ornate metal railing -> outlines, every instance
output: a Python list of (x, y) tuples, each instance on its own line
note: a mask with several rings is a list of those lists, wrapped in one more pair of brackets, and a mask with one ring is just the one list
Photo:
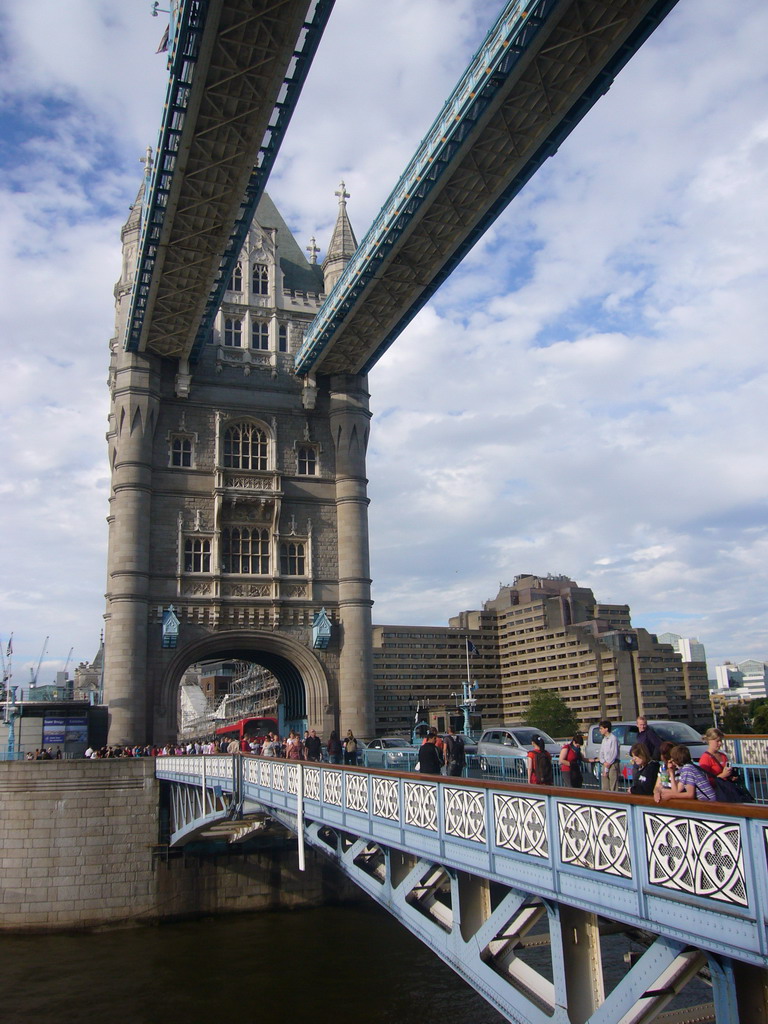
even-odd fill
[[(235, 755), (161, 758), (157, 762), (157, 777), (172, 783), (172, 842), (182, 842), (210, 826), (212, 819), (263, 808), (297, 835), (300, 867), (306, 843), (323, 850), (359, 885), (439, 955), (509, 1019), (525, 1024), (598, 1024), (692, 1020), (731, 1024), (767, 1020), (753, 1009), (762, 1006), (768, 975), (767, 808), (684, 802), (660, 807), (646, 799), (614, 794), (316, 764)], [(620, 982), (606, 991), (604, 966), (621, 932), (634, 944)]]
[[(401, 850), (439, 858), (445, 866), (480, 873), (491, 880), (524, 882), (527, 890), (603, 913), (608, 905), (614, 918), (641, 928), (653, 921), (667, 933), (691, 943), (710, 942), (720, 951), (761, 965), (768, 954), (766, 860), (768, 848), (768, 809), (684, 801), (658, 806), (649, 800), (621, 794), (600, 793), (369, 770), (321, 764), (313, 765), (266, 758), (219, 756), (158, 759), (157, 777), (191, 785), (237, 789), (242, 799), (365, 839), (382, 841)], [(712, 916), (727, 918), (727, 926), (712, 928)]]

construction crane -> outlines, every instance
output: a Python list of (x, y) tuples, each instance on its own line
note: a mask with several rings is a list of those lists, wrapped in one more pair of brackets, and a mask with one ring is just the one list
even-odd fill
[(38, 663), (33, 675), (30, 667), (31, 681), (31, 685), (36, 686), (41, 665), (46, 652), (49, 640), (49, 636), (46, 636), (43, 645)]

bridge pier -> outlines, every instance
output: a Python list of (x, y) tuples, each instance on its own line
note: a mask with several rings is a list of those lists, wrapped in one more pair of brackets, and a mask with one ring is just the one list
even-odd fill
[(550, 919), (550, 933), (556, 932), (562, 953), (561, 963), (563, 972), (562, 985), (567, 994), (567, 1007), (572, 1024), (584, 1024), (605, 1000), (598, 915), (565, 905), (560, 905)]
[(368, 406), (367, 377), (360, 375), (338, 375), (331, 378), (330, 399), (330, 423), (336, 458), (336, 501), (338, 548), (338, 606), (342, 636), (339, 653), (339, 723), (342, 730), (352, 729), (356, 736), (371, 737), (375, 730), (373, 684), (370, 563), (369, 556), (366, 456), (371, 414)]

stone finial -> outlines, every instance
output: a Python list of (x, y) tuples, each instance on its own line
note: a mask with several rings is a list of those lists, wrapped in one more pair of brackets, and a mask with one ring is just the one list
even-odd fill
[(318, 255), (321, 249), (317, 245), (315, 236), (311, 236), (310, 243), (306, 248), (306, 250), (310, 256), (310, 264), (316, 264)]
[(340, 182), (339, 189), (334, 193), (339, 199), (339, 206), (346, 206), (346, 199), (350, 198), (350, 194), (346, 190), (345, 182), (343, 180)]

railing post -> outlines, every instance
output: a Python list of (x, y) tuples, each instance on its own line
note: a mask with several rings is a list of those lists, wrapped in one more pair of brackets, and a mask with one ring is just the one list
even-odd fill
[(304, 872), (305, 868), (304, 820), (304, 768), (303, 763), (299, 761), (297, 764), (298, 771), (297, 786), (297, 830), (298, 852), (299, 870)]

